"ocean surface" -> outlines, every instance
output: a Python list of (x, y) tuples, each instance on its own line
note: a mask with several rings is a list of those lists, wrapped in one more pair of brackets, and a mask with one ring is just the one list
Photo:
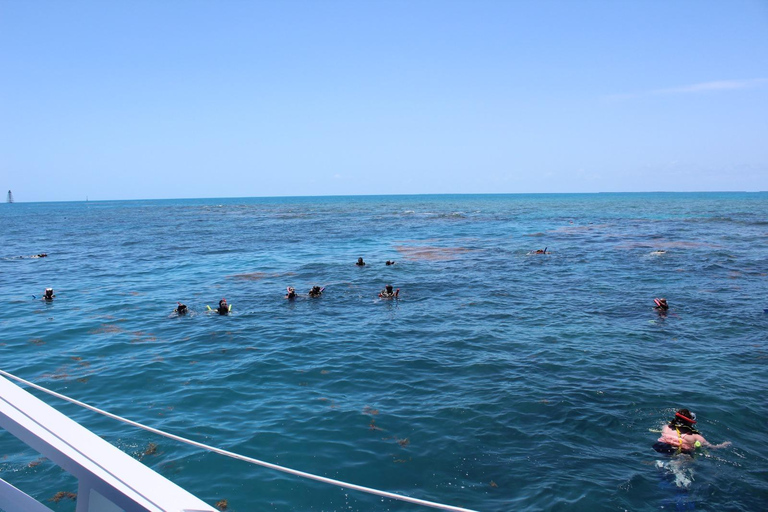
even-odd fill
[[(132, 420), (239, 453), (303, 471), (428, 500), (485, 511), (606, 511), (679, 510), (756, 511), (768, 509), (768, 312), (768, 193), (491, 195), (222, 199), (0, 204), (0, 369)], [(212, 505), (226, 499), (229, 511), (427, 510), (420, 507), (302, 479), (202, 451), (117, 422), (34, 391), (37, 396)], [(58, 491), (77, 492), (75, 479), (0, 429), (0, 476), (59, 511), (74, 511), (73, 500), (50, 501)], [(662, 426), (682, 406), (697, 412), (699, 429), (710, 442), (732, 441), (728, 448), (701, 451), (695, 458), (662, 456), (651, 449)], [(388, 283), (401, 290), (398, 301), (381, 300), (376, 295)], [(233, 307), (229, 317), (208, 313), (223, 296)], [(653, 298), (666, 296), (671, 307), (666, 316), (655, 312)], [(313, 284), (326, 287), (321, 299), (305, 297)], [(178, 300), (192, 311), (182, 318), (172, 314)], [(53, 303), (39, 300), (46, 286), (56, 289)], [(293, 302), (283, 298), (288, 285), (303, 295)]]

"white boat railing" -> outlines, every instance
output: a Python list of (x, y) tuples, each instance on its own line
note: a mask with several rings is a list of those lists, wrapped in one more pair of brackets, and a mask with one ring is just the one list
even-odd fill
[[(160, 430), (119, 416), (74, 399), (23, 379), (0, 369), (0, 379), (12, 385), (21, 392), (27, 393), (3, 378), (4, 376), (60, 399), (121, 422), (158, 435), (230, 458), (246, 462), (296, 476), (348, 489), (362, 492), (386, 498), (407, 502), (418, 505), (453, 512), (475, 512), (469, 509), (430, 501), (363, 486), (289, 468), (215, 447)], [(162, 509), (172, 511), (196, 512), (200, 510), (213, 510), (209, 508), (200, 509), (182, 508)], [(76, 512), (96, 512), (95, 509), (78, 508)], [(162, 477), (128, 457), (132, 461), (162, 479)], [(101, 441), (124, 456), (119, 450), (97, 437)], [(3, 408), (0, 406), (0, 426), (3, 426), (2, 419)], [(0, 400), (3, 395), (3, 388), (0, 386)], [(129, 510), (156, 510), (150, 509), (138, 508)], [(102, 509), (106, 512), (112, 512), (114, 509)], [(43, 405), (49, 409), (56, 411), (38, 400)], [(81, 429), (86, 430), (76, 423), (72, 422)], [(14, 509), (6, 512), (16, 512)]]
[[(217, 512), (212, 507), (106, 441), (0, 375), (0, 426), (29, 446), (78, 479), (77, 512)], [(52, 510), (6, 481), (0, 478), (0, 508), (6, 512), (52, 512)]]

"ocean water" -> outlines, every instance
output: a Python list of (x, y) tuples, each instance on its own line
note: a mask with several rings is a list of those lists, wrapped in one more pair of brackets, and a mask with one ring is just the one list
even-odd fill
[[(160, 201), (0, 204), (0, 368), (111, 412), (212, 445), (307, 472), (433, 501), (480, 510), (711, 510), (752, 511), (768, 509), (768, 227), (767, 193), (695, 194), (494, 195), (168, 200)], [(179, 444), (34, 392), (39, 397), (212, 505), (226, 499), (229, 510), (416, 510), (420, 507), (296, 478)], [(0, 476), (59, 511), (74, 511), (72, 500), (49, 501), (58, 491), (77, 492), (74, 479), (0, 429)], [(730, 440), (733, 446), (688, 457), (665, 457), (651, 450), (661, 427), (680, 406), (696, 411), (703, 436), (714, 443)], [(286, 285), (303, 294), (314, 284), (327, 287), (321, 299), (284, 300)], [(223, 296), (234, 306), (230, 317), (205, 312)], [(378, 300), (377, 292), (390, 283), (401, 290), (398, 301)], [(653, 310), (653, 297), (666, 297), (672, 307), (664, 317)], [(54, 287), (57, 298), (49, 304), (38, 299), (46, 287)], [(183, 318), (171, 314), (178, 300), (192, 311)]]

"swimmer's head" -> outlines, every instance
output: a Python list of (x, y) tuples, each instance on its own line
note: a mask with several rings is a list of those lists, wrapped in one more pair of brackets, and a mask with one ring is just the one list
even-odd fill
[(219, 302), (219, 307), (225, 306), (224, 307), (228, 306), (227, 305), (227, 302), (225, 298), (222, 298)]
[(54, 291), (52, 288), (46, 288), (44, 294), (45, 298), (49, 298), (53, 297)]
[(687, 409), (680, 409), (675, 413), (675, 417), (691, 425), (696, 423), (696, 414), (691, 412)]
[(387, 284), (385, 287), (387, 293), (392, 293), (393, 291), (393, 286), (391, 284)]

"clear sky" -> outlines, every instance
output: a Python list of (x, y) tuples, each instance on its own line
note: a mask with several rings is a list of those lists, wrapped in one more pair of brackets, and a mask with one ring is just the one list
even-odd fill
[(373, 194), (768, 190), (768, 0), (623, 1), (423, 0), (204, 1), (186, 0), (82, 1), (0, 0), (0, 191), (12, 190), (17, 201), (85, 200), (163, 198)]

